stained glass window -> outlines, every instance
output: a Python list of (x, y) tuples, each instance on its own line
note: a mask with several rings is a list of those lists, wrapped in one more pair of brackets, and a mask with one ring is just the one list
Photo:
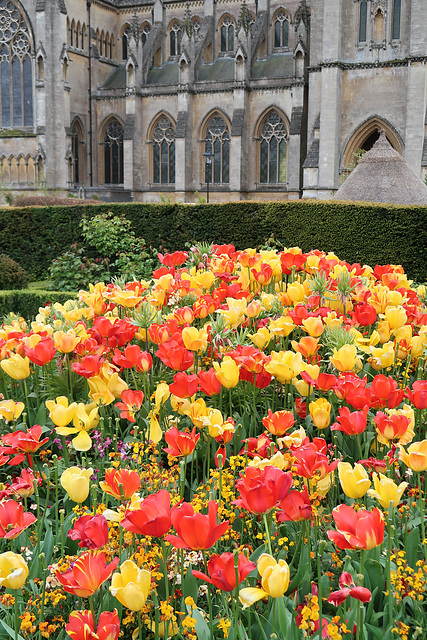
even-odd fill
[(288, 136), (286, 126), (283, 120), (277, 112), (272, 111), (265, 119), (261, 127), (260, 142), (260, 184), (275, 184), (286, 183), (287, 145)]
[(171, 27), (169, 32), (170, 52), (170, 56), (179, 56), (181, 53), (181, 45), (182, 31), (179, 22), (174, 22)]
[(206, 165), (206, 171), (209, 171), (209, 182), (215, 184), (229, 184), (230, 152), (230, 136), (228, 128), (223, 118), (217, 115), (212, 118), (208, 124), (205, 142), (205, 152), (211, 152), (213, 156), (211, 165)]
[(115, 118), (110, 121), (105, 134), (103, 142), (104, 150), (104, 180), (105, 184), (122, 184), (124, 180), (123, 149), (123, 127)]
[(393, 5), (393, 12), (392, 35), (392, 39), (396, 40), (400, 39), (400, 31), (401, 9), (401, 0), (394, 0)]
[(289, 43), (289, 20), (284, 12), (280, 12), (277, 17), (274, 23), (274, 48), (284, 48), (288, 47)]
[(227, 16), (222, 23), (221, 30), (221, 43), (220, 48), (221, 52), (234, 52), (234, 23), (231, 18)]
[(154, 130), (153, 137), (153, 183), (158, 184), (175, 184), (175, 129), (172, 122), (168, 118), (164, 116), (158, 122)]
[(0, 88), (0, 126), (5, 127), (33, 126), (33, 98), (32, 75), (31, 46), (29, 30), (24, 18), (17, 6), (10, 0), (0, 0), (0, 71), (1, 75)]
[(360, 11), (359, 34), (359, 42), (366, 42), (367, 36), (367, 0), (363, 0), (360, 4)]

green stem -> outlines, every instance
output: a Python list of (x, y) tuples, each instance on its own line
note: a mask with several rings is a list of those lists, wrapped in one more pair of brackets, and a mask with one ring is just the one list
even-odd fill
[(386, 566), (387, 588), (388, 593), (387, 600), (388, 615), (389, 625), (392, 625), (394, 616), (393, 613), (393, 597), (392, 593), (391, 570), (391, 560), (392, 544), (393, 522), (393, 504), (390, 500), (389, 506), (388, 523), (388, 534), (387, 551)]
[(422, 549), (423, 548), (425, 560), (427, 561), (427, 546), (424, 541), (425, 541), (425, 496), (422, 489), (421, 478), (421, 473), (417, 472), (418, 481), (419, 499), (419, 508), (421, 520)]
[[(209, 586), (210, 586), (208, 583), (207, 588), (208, 609), (209, 611), (209, 622), (210, 638), (212, 639), (214, 638), (213, 627), (212, 600), (211, 592)], [(206, 555), (206, 551), (202, 550), (205, 571), (207, 575), (208, 573), (208, 569)]]
[(264, 513), (263, 515), (263, 519), (266, 533), (266, 539), (269, 552), (272, 557), (272, 553), (271, 540), (270, 531), (267, 516), (268, 515)]

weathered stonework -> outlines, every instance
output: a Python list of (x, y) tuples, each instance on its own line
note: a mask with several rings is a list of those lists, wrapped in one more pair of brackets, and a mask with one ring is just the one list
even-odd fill
[[(0, 182), (17, 190), (45, 187), (72, 191), (84, 187), (100, 196), (158, 202), (162, 193), (173, 200), (194, 201), (196, 192), (206, 192), (205, 154), (208, 123), (217, 114), (228, 128), (228, 144), (229, 162), (228, 174), (210, 185), (210, 200), (326, 198), (336, 191), (351, 166), (354, 151), (372, 143), (377, 125), (384, 128), (391, 143), (405, 157), (413, 171), (422, 178), (427, 170), (427, 73), (427, 2), (423, 0), (401, 0), (399, 38), (395, 38), (393, 0), (382, 3), (367, 1), (366, 37), (360, 30), (360, 0), (181, 0), (60, 0), (28, 2), (12, 0), (26, 20), (31, 42), (33, 124), (29, 127), (11, 125), (0, 129)], [(263, 173), (261, 144), (267, 139), (262, 126), (274, 112), (286, 128), (286, 160), (273, 178), (274, 162)], [(175, 132), (155, 173), (156, 149), (165, 149), (156, 139), (156, 123), (167, 117)], [(108, 148), (106, 133), (113, 118), (123, 129), (116, 160), (114, 140)], [(278, 31), (286, 20), (288, 31)]]

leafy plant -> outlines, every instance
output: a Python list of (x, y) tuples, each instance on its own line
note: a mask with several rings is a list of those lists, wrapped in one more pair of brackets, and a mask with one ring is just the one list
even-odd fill
[(95, 259), (91, 260), (84, 255), (84, 249), (75, 243), (69, 250), (53, 261), (49, 270), (50, 277), (54, 283), (55, 288), (62, 291), (76, 291), (86, 286), (91, 282), (105, 280), (108, 276), (108, 261), (105, 259)]
[(29, 277), (26, 271), (16, 262), (6, 254), (0, 254), (0, 289), (5, 290), (13, 290), (26, 288), (29, 282)]

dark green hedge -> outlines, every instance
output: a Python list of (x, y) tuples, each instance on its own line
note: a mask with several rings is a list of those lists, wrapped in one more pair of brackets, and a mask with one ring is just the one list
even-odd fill
[(71, 298), (76, 297), (77, 294), (69, 293), (39, 290), (30, 289), (32, 290), (22, 290), (0, 291), (0, 320), (8, 314), (12, 312), (17, 314), (23, 317), (27, 320), (32, 320), (39, 312), (39, 308), (49, 303), (53, 303), (58, 302), (62, 304)]
[(186, 242), (209, 241), (220, 243), (234, 243), (237, 248), (257, 247), (272, 235), (286, 246), (299, 246), (305, 251), (315, 248), (334, 252), (346, 261), (372, 265), (392, 263), (402, 264), (411, 278), (421, 281), (427, 280), (427, 207), (408, 207), (362, 203), (302, 200), (290, 202), (238, 202), (225, 204), (193, 205), (123, 203), (65, 207), (0, 208), (0, 252), (7, 253), (35, 277), (44, 276), (52, 259), (64, 251), (80, 237), (79, 223), (83, 214), (90, 216), (109, 211), (125, 216), (131, 220), (135, 233), (151, 245), (163, 251), (183, 249)]

